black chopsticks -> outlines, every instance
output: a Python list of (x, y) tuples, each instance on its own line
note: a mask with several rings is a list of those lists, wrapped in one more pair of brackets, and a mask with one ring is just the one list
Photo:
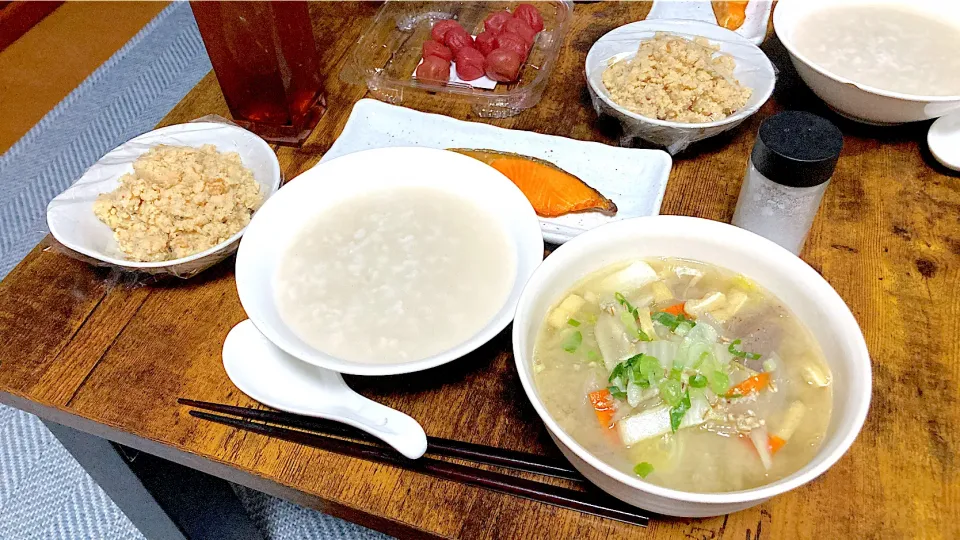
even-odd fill
[[(538, 455), (448, 439), (428, 436), (427, 454), (450, 457), (527, 472), (580, 482), (585, 482), (583, 476), (570, 465), (561, 461)], [(358, 429), (333, 421), (289, 413), (247, 408), (180, 398), (177, 403), (192, 407), (270, 423), (312, 431), (322, 434), (353, 438), (380, 445), (380, 440)]]
[[(646, 526), (649, 518), (641, 511), (601, 492), (576, 490), (512, 476), (502, 473), (427, 457), (411, 460), (401, 455), (378, 440), (351, 427), (325, 420), (286, 413), (245, 408), (185, 399), (178, 399), (179, 404), (233, 415), (241, 418), (236, 418), (194, 410), (189, 414), (198, 418), (343, 455), (391, 465), (400, 468), (582, 512), (637, 525)], [(428, 436), (428, 453), (452, 457), (529, 472), (564, 478), (574, 477), (582, 483), (584, 479), (569, 466), (541, 456)], [(328, 436), (328, 434), (357, 439), (363, 442)]]

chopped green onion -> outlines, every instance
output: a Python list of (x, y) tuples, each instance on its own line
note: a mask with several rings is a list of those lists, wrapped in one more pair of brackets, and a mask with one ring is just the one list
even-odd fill
[(675, 366), (671, 371), (669, 375), (669, 378), (676, 381), (681, 381), (682, 379), (683, 369)]
[(659, 387), (661, 398), (668, 404), (672, 406), (677, 406), (680, 402), (682, 397), (681, 392), (681, 386), (680, 382), (673, 379), (665, 379), (659, 383)]
[(567, 324), (574, 327), (579, 327), (581, 323), (578, 320), (572, 318), (568, 319)]
[(693, 329), (694, 325), (693, 323), (687, 320), (684, 320), (679, 323), (674, 331), (675, 334), (682, 337), (686, 335), (689, 331)]
[(762, 355), (755, 353), (748, 352), (737, 349), (736, 346), (740, 344), (742, 340), (738, 339), (732, 342), (729, 346), (728, 351), (735, 356), (751, 360), (755, 360), (760, 359)]
[(615, 383), (615, 381), (623, 381), (623, 378), (625, 370), (625, 366), (623, 362), (621, 362), (614, 367), (608, 379), (608, 382), (616, 384), (619, 386), (619, 383)]
[(641, 329), (637, 323), (639, 316), (638, 311), (621, 293), (617, 292), (614, 296), (618, 303), (625, 308), (625, 312), (621, 314), (621, 321), (626, 328), (629, 334), (634, 335), (642, 341), (652, 341), (652, 339)]
[(694, 327), (696, 323), (687, 318), (682, 314), (675, 315), (661, 311), (652, 314), (651, 318), (655, 321), (670, 329), (672, 331), (676, 331), (681, 324), (689, 325), (688, 331)]
[(639, 360), (639, 372), (641, 379), (646, 379), (649, 386), (655, 386), (663, 374), (663, 370), (657, 358), (647, 355), (643, 355)]
[(687, 390), (684, 394), (680, 402), (671, 408), (670, 413), (671, 426), (673, 433), (678, 430), (687, 411), (691, 408), (691, 404), (689, 390)]
[(704, 388), (707, 386), (708, 382), (707, 378), (701, 374), (696, 374), (689, 377), (689, 385), (695, 388)]
[(562, 346), (563, 350), (569, 353), (574, 353), (578, 349), (582, 342), (582, 335), (580, 331), (575, 331), (567, 336), (563, 341)]
[(643, 341), (648, 342), (653, 340), (641, 329), (640, 329), (638, 325), (637, 332), (638, 336), (640, 340), (641, 341)]
[(729, 376), (720, 370), (714, 372), (710, 378), (710, 387), (713, 392), (719, 395), (726, 393), (730, 386)]
[(711, 357), (711, 353), (708, 351), (703, 351), (699, 356), (699, 357), (692, 367), (693, 369), (697, 369), (701, 367), (707, 359)]
[(773, 358), (769, 358), (763, 361), (763, 367), (764, 371), (769, 372), (775, 371), (777, 368), (777, 364)]
[(644, 478), (654, 471), (653, 465), (647, 462), (641, 462), (635, 466), (633, 470), (636, 474), (642, 478)]
[(611, 396), (618, 399), (626, 399), (627, 396), (625, 392), (616, 386), (609, 386), (607, 389)]
[(599, 354), (594, 350), (589, 350), (586, 354), (587, 359), (592, 362), (596, 362), (600, 361), (601, 358)]

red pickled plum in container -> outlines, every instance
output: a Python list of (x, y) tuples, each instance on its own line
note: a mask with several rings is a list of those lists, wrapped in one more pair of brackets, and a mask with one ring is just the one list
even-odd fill
[(490, 14), (484, 21), (484, 29), (491, 32), (495, 35), (500, 33), (504, 24), (513, 17), (509, 11), (504, 10)]
[(453, 53), (455, 55), (464, 47), (474, 47), (474, 42), (472, 37), (463, 28), (458, 25), (456, 28), (452, 28), (447, 31), (444, 37), (444, 43)]
[(476, 48), (485, 56), (493, 50), (497, 48), (497, 36), (492, 32), (487, 29), (476, 36), (475, 43)]
[(503, 25), (502, 32), (511, 32), (520, 35), (528, 44), (532, 44), (534, 42), (537, 32), (532, 29), (527, 23), (520, 19), (512, 18)]
[(442, 44), (432, 40), (428, 40), (423, 43), (422, 50), (422, 57), (425, 58), (429, 56), (435, 56), (443, 59), (449, 61), (453, 60), (453, 53), (449, 48)]
[(496, 49), (487, 56), (485, 73), (490, 79), (500, 82), (507, 82), (516, 81), (518, 77), (520, 68), (523, 61), (522, 57), (514, 51), (503, 49)]
[(446, 32), (453, 28), (462, 28), (458, 22), (450, 19), (445, 19), (435, 22), (431, 30), (431, 36), (433, 40), (443, 44)]
[(450, 62), (441, 58), (434, 56), (429, 56), (424, 58), (422, 63), (416, 68), (416, 78), (421, 81), (426, 82), (444, 83), (449, 80), (450, 72)]
[(513, 17), (524, 21), (536, 32), (542, 31), (544, 27), (544, 23), (542, 15), (536, 7), (530, 4), (519, 4), (514, 10)]
[(496, 38), (496, 49), (503, 49), (512, 51), (519, 55), (522, 59), (526, 59), (530, 49), (530, 45), (520, 36), (514, 33), (508, 32), (504, 32)]
[(467, 81), (473, 81), (483, 76), (485, 72), (485, 59), (483, 54), (475, 48), (469, 47), (465, 47), (460, 50), (456, 56), (456, 72), (460, 79)]

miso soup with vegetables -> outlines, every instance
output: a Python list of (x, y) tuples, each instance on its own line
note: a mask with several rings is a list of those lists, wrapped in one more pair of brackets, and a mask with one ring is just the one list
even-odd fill
[(831, 376), (818, 345), (805, 327), (772, 295), (747, 278), (710, 264), (666, 258), (624, 263), (592, 274), (568, 291), (548, 313), (534, 349), (534, 377), (542, 401), (562, 429), (593, 454), (617, 468), (664, 487), (693, 492), (724, 492), (755, 488), (792, 474), (813, 459), (825, 434), (832, 408)]

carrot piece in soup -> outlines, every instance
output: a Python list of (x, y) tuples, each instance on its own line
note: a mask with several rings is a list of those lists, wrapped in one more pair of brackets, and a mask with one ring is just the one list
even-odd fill
[(593, 407), (598, 420), (603, 428), (612, 429), (613, 425), (612, 421), (615, 411), (613, 400), (610, 393), (606, 388), (588, 393), (588, 397)]
[(759, 391), (766, 387), (770, 381), (770, 374), (767, 372), (762, 372), (743, 381), (730, 389), (726, 395), (727, 397), (740, 396), (745, 396), (754, 391)]
[(669, 307), (663, 310), (665, 312), (675, 316), (682, 314), (687, 315), (684, 311), (684, 303), (679, 303)]
[(769, 437), (768, 444), (771, 454), (775, 454), (777, 452), (786, 444), (786, 440), (782, 438), (775, 435), (770, 435)]

